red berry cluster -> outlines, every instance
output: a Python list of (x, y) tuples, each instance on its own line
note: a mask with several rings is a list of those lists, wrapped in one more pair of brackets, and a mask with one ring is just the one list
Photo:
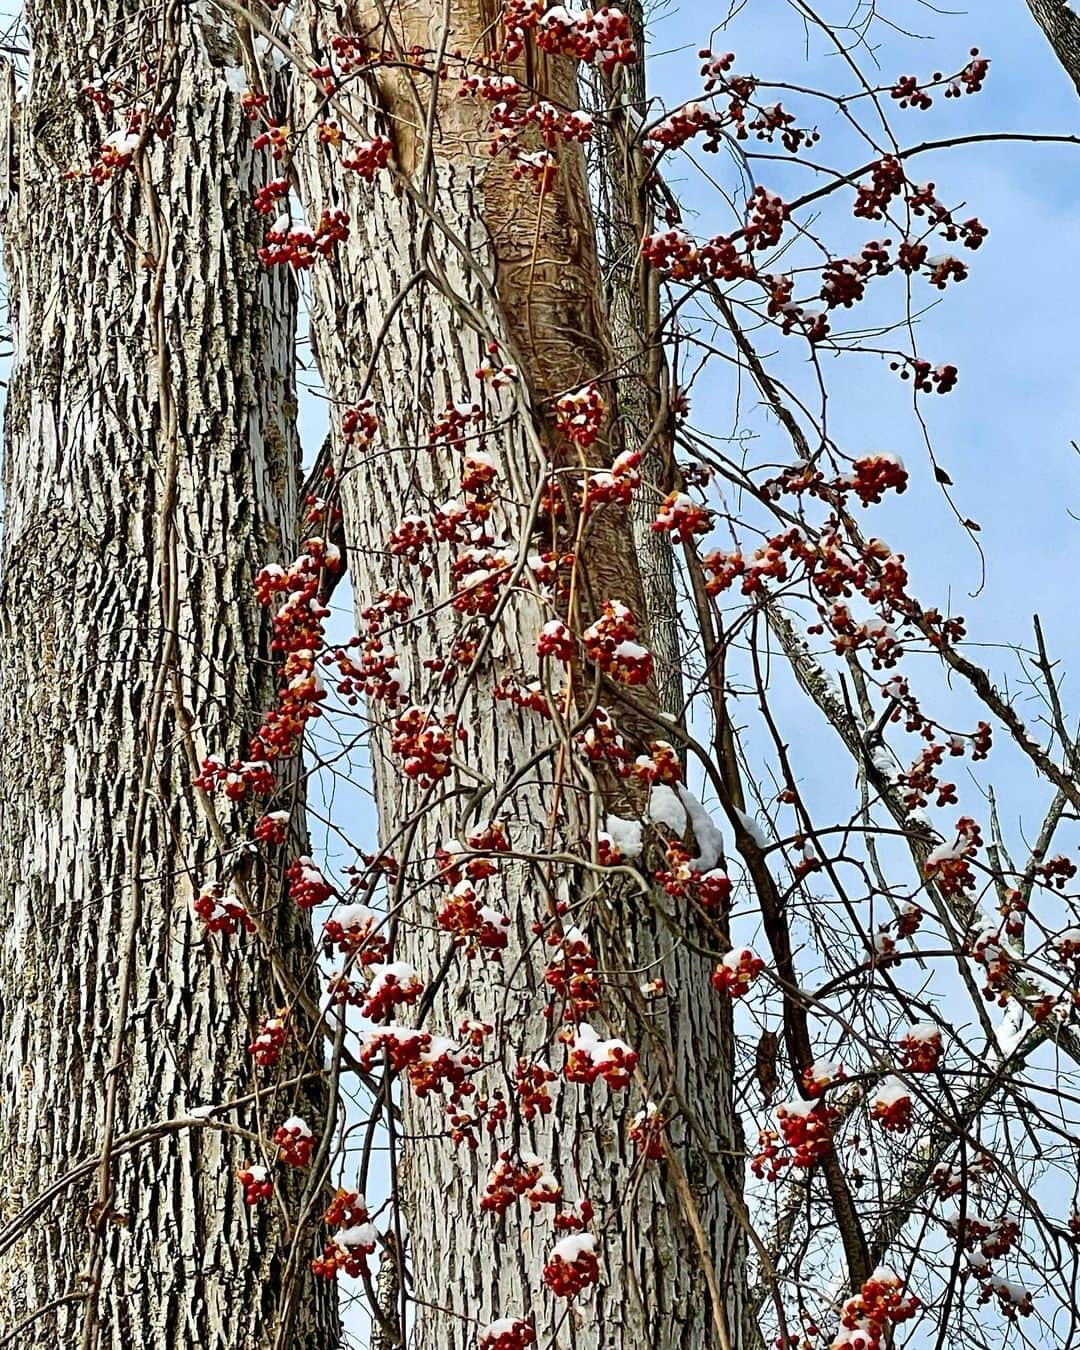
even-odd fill
[(291, 814), (285, 810), (265, 813), (256, 824), (254, 835), (255, 839), (262, 843), (280, 847), (286, 842)]
[(324, 1223), (339, 1230), (325, 1244), (323, 1257), (311, 1261), (312, 1272), (320, 1278), (335, 1279), (340, 1271), (355, 1278), (368, 1273), (367, 1257), (374, 1253), (378, 1240), (376, 1229), (370, 1221), (366, 1205), (356, 1192), (339, 1189), (324, 1215)]
[[(759, 1134), (759, 1151), (751, 1161), (751, 1170), (755, 1176), (776, 1180), (782, 1170), (788, 1166), (810, 1169), (832, 1152), (832, 1126), (838, 1116), (837, 1111), (823, 1102), (797, 1099), (782, 1104), (775, 1111), (780, 1130), (762, 1130)], [(787, 1151), (783, 1152), (780, 1146), (781, 1134)]]
[(899, 1079), (889, 1079), (879, 1087), (871, 1103), (870, 1111), (871, 1117), (886, 1131), (899, 1134), (906, 1134), (911, 1127), (913, 1103), (908, 1090)]
[(391, 749), (402, 761), (402, 770), (406, 776), (414, 779), (425, 789), (450, 774), (454, 727), (452, 716), (441, 720), (433, 714), (414, 706), (397, 716), (392, 724)]
[(672, 491), (663, 501), (651, 526), (652, 532), (673, 534), (683, 542), (690, 542), (695, 536), (708, 533), (712, 526), (712, 512), (696, 502), (684, 492)]
[[(554, 932), (547, 938), (548, 946), (560, 948), (560, 958), (550, 960), (544, 976), (545, 982), (563, 1002), (563, 1017), (566, 1022), (577, 1023), (600, 1006), (600, 987), (595, 957), (584, 934), (580, 930), (571, 927), (559, 932)], [(544, 1010), (549, 1017), (554, 1013), (550, 1007)]]
[(272, 1067), (278, 1063), (288, 1035), (287, 1017), (284, 1012), (272, 1017), (264, 1018), (254, 1039), (248, 1047), (248, 1051), (260, 1067)]
[(618, 683), (632, 686), (646, 684), (652, 675), (653, 661), (651, 653), (636, 641), (638, 635), (634, 617), (626, 606), (617, 601), (607, 600), (600, 616), (582, 633), (582, 640), (586, 656), (602, 671)]
[[(597, 10), (573, 10), (558, 4), (540, 15), (538, 21), (534, 21), (536, 44), (540, 49), (553, 55), (565, 56), (597, 66), (606, 75), (610, 75), (618, 65), (633, 65), (639, 58), (633, 42), (629, 17), (618, 8), (606, 5)], [(508, 35), (511, 27), (511, 13), (516, 10), (523, 16), (517, 21), (528, 26), (529, 0), (509, 0), (505, 19)]]
[(291, 863), (286, 872), (290, 898), (300, 909), (310, 909), (326, 902), (335, 894), (334, 888), (327, 880), (319, 868), (309, 856), (300, 856)]
[(480, 1201), (480, 1210), (497, 1215), (503, 1214), (539, 1183), (546, 1173), (541, 1159), (532, 1154), (522, 1153), (520, 1162), (512, 1162), (510, 1152), (502, 1152), (489, 1173)]
[(381, 1021), (390, 1016), (396, 1007), (413, 1005), (424, 991), (424, 985), (414, 968), (406, 962), (379, 963), (372, 968), (371, 978), (361, 1010), (364, 1017), (374, 1021)]
[(593, 1235), (586, 1233), (573, 1233), (556, 1244), (544, 1268), (543, 1277), (545, 1283), (555, 1296), (572, 1299), (599, 1281), (599, 1264), (596, 1254), (596, 1241)]
[(666, 1123), (662, 1112), (655, 1102), (649, 1101), (644, 1108), (633, 1117), (629, 1131), (629, 1137), (637, 1146), (641, 1156), (650, 1160), (661, 1160), (665, 1154), (665, 1137)]
[(581, 1023), (575, 1031), (566, 1030), (559, 1035), (569, 1039), (570, 1047), (564, 1071), (566, 1080), (590, 1085), (602, 1077), (611, 1090), (620, 1090), (627, 1086), (638, 1059), (637, 1053), (618, 1037), (602, 1041), (588, 1023)]
[(536, 1343), (536, 1334), (531, 1322), (524, 1318), (501, 1318), (481, 1329), (478, 1341), (479, 1350), (525, 1350)]
[(241, 930), (252, 932), (256, 931), (256, 926), (243, 902), (237, 897), (227, 893), (223, 883), (214, 883), (203, 888), (193, 904), (194, 913), (205, 923), (208, 932), (232, 935)]
[(603, 428), (607, 412), (607, 405), (597, 384), (592, 382), (575, 391), (565, 394), (555, 402), (557, 429), (566, 440), (582, 449), (587, 449), (595, 443)]
[(439, 927), (452, 936), (470, 958), (481, 951), (497, 960), (501, 952), (506, 949), (509, 940), (510, 920), (506, 915), (489, 906), (480, 905), (472, 881), (464, 879), (456, 884), (446, 897), (437, 917)]
[(266, 1167), (258, 1164), (251, 1164), (237, 1172), (237, 1177), (243, 1186), (245, 1203), (250, 1206), (254, 1206), (262, 1200), (270, 1197), (273, 1193), (273, 1184), (269, 1177)]
[(302, 1118), (294, 1116), (288, 1119), (274, 1132), (273, 1141), (278, 1147), (281, 1160), (292, 1167), (303, 1167), (309, 1164), (314, 1147), (315, 1137), (310, 1128)]
[(939, 1065), (943, 1052), (943, 1043), (940, 1029), (932, 1024), (920, 1023), (907, 1028), (898, 1043), (900, 1065), (906, 1072), (917, 1073), (933, 1072)]
[(324, 210), (314, 231), (305, 225), (294, 226), (287, 215), (282, 215), (268, 230), (258, 255), (263, 264), (268, 267), (287, 265), (298, 271), (312, 268), (320, 257), (326, 258), (332, 254), (338, 243), (347, 239), (349, 234), (349, 217), (344, 211)]
[(328, 949), (336, 949), (351, 958), (357, 965), (370, 966), (385, 960), (387, 953), (387, 940), (381, 929), (384, 918), (363, 904), (351, 904), (337, 906), (332, 915), (324, 922), (323, 929)]
[(728, 952), (716, 966), (710, 978), (714, 989), (736, 1000), (746, 995), (764, 968), (764, 961), (749, 947), (741, 947)]
[(371, 139), (359, 142), (350, 147), (348, 154), (342, 159), (343, 167), (358, 174), (361, 178), (370, 181), (383, 169), (387, 167), (393, 150), (393, 142), (386, 137), (377, 135)]
[(875, 1269), (856, 1295), (846, 1300), (841, 1311), (841, 1323), (843, 1331), (835, 1344), (857, 1350), (877, 1350), (884, 1344), (891, 1344), (891, 1329), (914, 1316), (919, 1306), (919, 1300), (914, 1296), (904, 1296), (902, 1282), (892, 1271), (880, 1267)]
[(548, 1086), (557, 1080), (557, 1076), (547, 1064), (522, 1058), (517, 1063), (514, 1070), (514, 1084), (523, 1118), (528, 1122), (538, 1115), (545, 1116), (552, 1112), (553, 1105)]

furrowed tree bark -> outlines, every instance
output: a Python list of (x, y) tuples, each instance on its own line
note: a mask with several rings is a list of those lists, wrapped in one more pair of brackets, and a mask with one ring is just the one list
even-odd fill
[(1035, 19), (1043, 30), (1059, 60), (1080, 93), (1080, 13), (1070, 4), (1070, 0), (1028, 0), (1028, 5)]
[[(279, 880), (253, 863), (245, 894), (284, 953), (275, 972), (254, 938), (210, 938), (190, 907), (201, 886), (237, 873), (241, 854), (222, 851), (250, 833), (252, 813), (200, 800), (191, 783), (207, 750), (240, 755), (274, 689), (265, 621), (252, 596), (254, 570), (293, 547), (298, 473), (293, 374), (294, 294), (260, 267), (250, 197), (261, 176), (237, 97), (223, 77), (239, 52), (217, 25), (170, 7), (140, 12), (119, 2), (30, 5), (34, 74), (20, 102), (7, 87), (5, 131), (10, 152), (4, 226), (15, 357), (5, 416), (3, 557), (0, 581), (0, 774), (4, 795), (0, 880), (6, 919), (0, 955), (0, 1028), (2, 1038), (0, 1329), (22, 1326), (20, 1345), (261, 1350), (273, 1343), (279, 1277), (290, 1239), (270, 1204), (249, 1212), (235, 1170), (262, 1158), (258, 1141), (209, 1126), (154, 1132), (139, 1148), (120, 1147), (126, 1134), (250, 1092), (254, 1076), (246, 1048), (257, 1019), (289, 1001), (312, 950), (307, 918), (281, 900)], [(97, 73), (90, 56), (128, 58), (154, 52), (171, 87), (172, 136), (148, 143), (113, 187), (62, 175), (93, 160), (104, 133), (76, 92)], [(292, 1346), (324, 1350), (338, 1342), (331, 1292), (307, 1280)], [(265, 1134), (297, 1107), (318, 1122), (318, 1095), (265, 1091), (259, 1109), (223, 1114), (231, 1125)], [(35, 1197), (87, 1162), (42, 1213), (22, 1216)]]
[[(670, 372), (658, 331), (660, 275), (642, 259), (641, 242), (654, 226), (648, 181), (651, 164), (642, 151), (640, 135), (648, 107), (645, 61), (618, 67), (610, 78), (592, 71), (586, 81), (599, 116), (594, 171), (601, 208), (601, 256), (610, 340), (617, 359), (620, 431), (623, 447), (643, 451), (641, 490), (635, 496), (630, 512), (647, 613), (651, 647), (657, 666), (657, 694), (663, 711), (682, 720), (685, 699), (674, 556), (669, 540), (652, 530), (658, 504), (675, 487)], [(645, 23), (639, 0), (629, 0), (622, 7), (631, 19), (637, 49), (645, 51)]]
[[(513, 916), (515, 932), (499, 978), (458, 958), (434, 1002), (429, 1029), (451, 1035), (465, 1015), (510, 1025), (541, 1003), (545, 953), (530, 930), (556, 900), (569, 903), (610, 975), (609, 1025), (643, 1052), (643, 1082), (673, 1116), (671, 1163), (642, 1170), (625, 1135), (629, 1117), (643, 1104), (640, 1085), (612, 1100), (604, 1088), (559, 1087), (554, 1117), (526, 1128), (518, 1143), (552, 1161), (570, 1201), (586, 1194), (596, 1209), (603, 1278), (594, 1299), (567, 1312), (541, 1284), (540, 1272), (554, 1239), (549, 1218), (490, 1220), (477, 1202), (503, 1138), (472, 1153), (450, 1146), (440, 1105), (401, 1094), (408, 1142), (401, 1177), (419, 1350), (456, 1350), (474, 1344), (477, 1322), (532, 1313), (542, 1344), (557, 1324), (579, 1350), (737, 1344), (745, 1274), (743, 1236), (728, 1198), (741, 1188), (742, 1164), (731, 1097), (732, 1027), (710, 996), (707, 961), (673, 942), (655, 910), (661, 903), (646, 882), (630, 890), (558, 861), (553, 868), (523, 860), (502, 867), (483, 900)], [(415, 613), (452, 593), (445, 551), (426, 585), (403, 573), (385, 551), (388, 531), (405, 513), (425, 513), (458, 492), (461, 456), (426, 448), (428, 429), (450, 403), (486, 401), (494, 431), (487, 442), (510, 494), (527, 503), (544, 471), (554, 397), (615, 370), (582, 158), (566, 152), (554, 184), (541, 198), (487, 153), (481, 112), (448, 92), (439, 102), (430, 161), (423, 136), (430, 85), (395, 72), (335, 103), (325, 115), (366, 126), (373, 98), (381, 110), (367, 128), (394, 136), (401, 179), (369, 189), (341, 170), (340, 153), (314, 143), (297, 161), (309, 218), (335, 205), (349, 211), (353, 233), (327, 266), (313, 270), (313, 330), (324, 380), (338, 411), (368, 394), (380, 415), (380, 441), (358, 462), (336, 444), (350, 565), (359, 607), (383, 587), (403, 585), (416, 596)], [(423, 662), (447, 657), (462, 624), (444, 602), (428, 614), (398, 653), (410, 701), (449, 710), (460, 697), (470, 774), (446, 781), (419, 815), (402, 885), (398, 952), (430, 979), (447, 945), (432, 923), (439, 902), (432, 867), (416, 864), (490, 815), (502, 818), (519, 855), (586, 851), (590, 811), (641, 809), (607, 788), (603, 801), (590, 798), (568, 759), (560, 761), (552, 724), (490, 696), (496, 679), (535, 677), (535, 640), (545, 615), (521, 585), (491, 633), (476, 625), (487, 650), (468, 692), (438, 686)], [(319, 65), (335, 31), (367, 33), (374, 48), (481, 51), (492, 41), (491, 6), (452, 0), (449, 35), (441, 33), (442, 3), (330, 12), (325, 5), (301, 10), (292, 33), (306, 60)], [(589, 623), (609, 597), (643, 613), (642, 582), (627, 514), (607, 509), (590, 524), (576, 625)], [(373, 756), (382, 841), (387, 847), (422, 803), (375, 729)], [(557, 103), (577, 107), (575, 70), (534, 53), (521, 77)], [(495, 397), (473, 377), (490, 336), (522, 371), (524, 390)], [(612, 706), (635, 748), (665, 736), (654, 689), (638, 713)], [(550, 1027), (534, 1012), (526, 1040), (561, 1065)], [(646, 1009), (637, 987), (662, 974), (670, 996)], [(304, 80), (299, 125), (321, 113), (313, 83)], [(555, 778), (562, 774), (565, 818), (548, 830)], [(517, 535), (508, 544), (521, 564), (534, 545)], [(524, 769), (506, 798), (491, 791)]]

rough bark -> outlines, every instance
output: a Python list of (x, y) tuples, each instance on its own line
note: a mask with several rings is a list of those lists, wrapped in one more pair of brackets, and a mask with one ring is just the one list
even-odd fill
[[(406, 78), (396, 73), (333, 109), (363, 123), (374, 92), (386, 116), (371, 126), (395, 137), (398, 161), (415, 192), (365, 187), (341, 172), (339, 155), (323, 146), (298, 159), (309, 216), (334, 205), (349, 211), (353, 232), (332, 263), (313, 274), (313, 327), (323, 378), (338, 409), (369, 392), (381, 417), (376, 453), (350, 463), (337, 447), (351, 569), (359, 603), (404, 578), (384, 550), (388, 531), (402, 513), (427, 510), (456, 494), (460, 459), (425, 447), (428, 428), (449, 402), (490, 398), (472, 376), (490, 335), (525, 374), (529, 417), (511, 421), (489, 444), (512, 495), (527, 502), (543, 466), (546, 400), (614, 368), (582, 159), (567, 153), (540, 220), (532, 187), (513, 182), (507, 164), (489, 159), (476, 109), (453, 97), (440, 102), (430, 181), (424, 182), (425, 146), (407, 128), (423, 125), (428, 85), (418, 81), (419, 110)], [(483, 1017), (561, 1063), (538, 1009), (544, 958), (529, 930), (554, 898), (576, 905), (575, 922), (588, 925), (603, 963), (612, 973), (611, 1027), (641, 1048), (648, 1087), (659, 1098), (668, 1087), (693, 1107), (692, 1126), (671, 1101), (675, 1163), (642, 1171), (626, 1137), (627, 1117), (642, 1105), (638, 1089), (613, 1102), (604, 1089), (562, 1089), (551, 1121), (523, 1133), (520, 1143), (553, 1160), (571, 1201), (586, 1193), (597, 1210), (603, 1274), (596, 1298), (571, 1312), (563, 1334), (580, 1350), (720, 1345), (739, 1324), (744, 1270), (741, 1233), (723, 1190), (741, 1177), (731, 1099), (731, 1030), (709, 996), (707, 963), (671, 942), (653, 907), (661, 902), (556, 866), (520, 862), (504, 867), (484, 899), (514, 917), (515, 935), (499, 974), (458, 961), (433, 1004), (431, 1030), (451, 1035), (463, 1016)], [(531, 598), (507, 606), (469, 693), (439, 691), (423, 662), (447, 654), (458, 624), (444, 604), (422, 619), (400, 655), (410, 699), (450, 707), (460, 696), (471, 770), (488, 784), (503, 784), (521, 767), (536, 763), (497, 807), (469, 775), (455, 780), (413, 819), (412, 864), (403, 876), (398, 952), (430, 977), (445, 951), (434, 925), (430, 859), (436, 847), (493, 813), (505, 820), (516, 852), (545, 854), (557, 749), (550, 724), (490, 697), (491, 685), (504, 675), (532, 678), (536, 635), (544, 616)], [(447, 1141), (439, 1105), (420, 1101), (402, 1094), (407, 1140), (401, 1177), (419, 1350), (453, 1350), (474, 1344), (476, 1322), (532, 1311), (542, 1344), (565, 1312), (540, 1285), (540, 1270), (553, 1240), (549, 1218), (491, 1220), (477, 1205), (489, 1166), (506, 1139), (470, 1155)], [(630, 525), (624, 513), (604, 512), (587, 540), (585, 623), (609, 596), (640, 608), (643, 594)], [(385, 738), (377, 729), (372, 748), (382, 841), (394, 852), (421, 799), (387, 755)], [(380, 47), (391, 45), (372, 14), (330, 14), (323, 5), (300, 13), (293, 32), (316, 65), (334, 31), (378, 27)], [(442, 3), (394, 8), (388, 27), (403, 46), (439, 50)], [(489, 39), (490, 6), (451, 2), (447, 50), (480, 48)], [(589, 810), (611, 805), (590, 800), (575, 781), (553, 841), (556, 850), (583, 847)], [(533, 85), (563, 104), (575, 106), (575, 70), (540, 58), (527, 72)], [(418, 612), (450, 592), (446, 556), (442, 553), (427, 585), (413, 585)], [(661, 973), (674, 996), (644, 1012), (636, 986)], [(619, 711), (637, 742), (662, 734), (648, 715)], [(506, 393), (491, 414), (500, 421), (515, 409)], [(308, 84), (302, 120), (318, 112)], [(720, 1306), (710, 1300), (707, 1279), (715, 1272)]]
[(1027, 0), (1030, 10), (1045, 34), (1064, 68), (1080, 93), (1080, 15), (1068, 0)]
[[(284, 1001), (311, 950), (309, 924), (281, 901), (276, 878), (253, 871), (249, 895), (286, 954), (277, 976), (252, 938), (209, 939), (190, 906), (196, 892), (228, 869), (207, 810), (192, 788), (192, 752), (240, 753), (273, 689), (264, 620), (252, 600), (253, 571), (292, 546), (298, 473), (293, 380), (294, 297), (256, 261), (261, 232), (249, 206), (257, 163), (236, 94), (226, 88), (222, 66), (239, 58), (212, 24), (159, 11), (179, 54), (172, 111), (177, 129), (112, 190), (62, 173), (93, 158), (101, 137), (75, 93), (95, 71), (88, 54), (118, 51), (136, 11), (111, 0), (32, 4), (33, 77), (20, 102), (6, 98), (12, 156), (3, 210), (15, 357), (6, 410), (3, 493), (6, 516), (0, 577), (0, 775), (4, 796), (0, 881), (6, 920), (0, 952), (0, 1030), (3, 1034), (0, 1207), (0, 1329), (21, 1345), (262, 1350), (272, 1342), (287, 1235), (270, 1206), (248, 1211), (235, 1169), (260, 1158), (258, 1142), (205, 1123), (154, 1132), (149, 1127), (252, 1091), (253, 1073), (246, 1049), (255, 1021)], [(319, 1350), (337, 1343), (337, 1311), (307, 1283), (293, 1346)], [(250, 814), (217, 807), (229, 844), (250, 830)], [(224, 1117), (249, 1131), (274, 1127), (250, 1108)], [(290, 1114), (293, 1092), (262, 1098), (265, 1112)], [(100, 1163), (114, 1078), (113, 1156)], [(75, 1170), (44, 1208), (33, 1201)], [(135, 1130), (150, 1136), (136, 1149), (124, 1143)]]
[[(674, 488), (670, 376), (656, 326), (659, 309), (659, 275), (641, 257), (641, 241), (653, 228), (653, 215), (647, 182), (652, 166), (642, 152), (639, 136), (648, 108), (645, 62), (618, 68), (610, 78), (594, 71), (588, 81), (599, 116), (594, 168), (600, 205), (601, 257), (611, 344), (617, 359), (620, 435), (625, 448), (645, 451), (642, 466), (643, 486), (630, 507), (636, 557), (641, 573), (652, 650), (657, 666), (657, 694), (662, 710), (681, 720), (685, 697), (673, 550), (668, 539), (651, 530), (659, 502)], [(630, 17), (638, 49), (645, 51), (645, 23), (639, 0), (630, 0), (621, 7)]]

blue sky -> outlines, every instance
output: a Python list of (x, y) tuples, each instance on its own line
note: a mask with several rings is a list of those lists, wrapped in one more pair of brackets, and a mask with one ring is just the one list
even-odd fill
[[(976, 146), (923, 156), (912, 174), (935, 181), (947, 203), (963, 202), (990, 227), (990, 238), (973, 256), (970, 280), (950, 290), (923, 323), (927, 351), (960, 367), (960, 384), (951, 395), (928, 403), (928, 418), (939, 456), (955, 481), (960, 509), (980, 522), (989, 567), (984, 595), (962, 605), (986, 641), (1028, 637), (1032, 605), (1039, 605), (1058, 651), (1075, 653), (1072, 587), (1065, 576), (1075, 540), (1068, 509), (1080, 510), (1080, 458), (1069, 443), (1080, 436), (1080, 384), (1074, 376), (1080, 331), (1073, 260), (1080, 221), (1080, 147), (1010, 144)], [(880, 23), (876, 31), (883, 82), (897, 75), (959, 69), (973, 45), (992, 59), (991, 73), (983, 93), (959, 100), (941, 100), (928, 112), (892, 110), (891, 122), (903, 144), (982, 131), (1080, 132), (1080, 99), (1021, 0), (994, 0), (938, 13), (919, 0), (886, 0), (878, 9), (899, 26), (932, 36), (904, 39)], [(889, 516), (896, 521), (894, 547), (903, 548), (920, 580), (939, 586), (946, 577), (959, 595), (979, 587), (980, 561), (937, 492), (919, 490), (926, 476), (905, 387), (870, 362), (849, 358), (832, 363), (827, 375), (834, 391), (831, 413), (842, 446), (896, 449), (917, 481)], [(805, 44), (805, 33), (788, 0), (749, 0), (727, 30), (711, 39), (714, 50), (735, 50), (737, 70), (794, 82), (850, 90), (851, 76), (817, 33)], [(659, 5), (651, 25), (655, 51), (650, 73), (653, 91), (670, 102), (687, 97), (696, 83), (696, 50), (723, 5), (687, 0), (678, 7)], [(834, 116), (817, 120), (824, 137), (813, 157), (844, 168), (866, 161), (865, 152), (845, 155), (832, 148), (848, 141)], [(770, 165), (761, 170), (762, 181), (784, 193), (817, 185), (805, 171)], [(718, 228), (715, 197), (704, 198), (687, 174), (688, 195), (702, 204), (695, 227), (705, 234)], [(852, 12), (854, 0), (817, 6), (831, 19)], [(858, 221), (851, 242), (872, 236), (874, 227)], [(864, 50), (857, 59), (871, 79), (874, 65)], [(809, 104), (784, 97), (793, 111)]]

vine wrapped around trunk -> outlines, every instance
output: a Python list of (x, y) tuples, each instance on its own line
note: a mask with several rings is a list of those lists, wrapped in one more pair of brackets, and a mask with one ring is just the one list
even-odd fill
[[(572, 607), (571, 626), (585, 627), (614, 599), (643, 621), (645, 609), (629, 514), (618, 502), (592, 512), (581, 530), (581, 559), (569, 597), (551, 607), (531, 595), (529, 553), (558, 545), (537, 498), (547, 480), (568, 484), (584, 463), (603, 476), (621, 451), (614, 417), (586, 452), (565, 439), (555, 410), (559, 399), (610, 380), (613, 368), (582, 155), (566, 146), (545, 189), (487, 153), (484, 108), (444, 87), (431, 114), (427, 88), (397, 68), (322, 105), (315, 83), (301, 83), (303, 123), (331, 118), (393, 145), (399, 184), (368, 189), (322, 132), (296, 161), (309, 219), (344, 209), (352, 225), (328, 263), (313, 270), (313, 337), (334, 410), (336, 467), (358, 612), (402, 579), (386, 540), (394, 521), (452, 498), (462, 477), (462, 449), (489, 454), (507, 488), (491, 519), (518, 581), (490, 624), (444, 602), (462, 586), (448, 548), (424, 556), (432, 572), (414, 591), (417, 621), (397, 659), (408, 702), (456, 710), (469, 768), (426, 793), (402, 775), (389, 746), (394, 713), (378, 714), (372, 754), (382, 844), (405, 864), (395, 892), (396, 953), (430, 977), (447, 956), (448, 938), (436, 928), (435, 851), (498, 815), (515, 856), (484, 884), (483, 902), (511, 918), (509, 945), (496, 980), (458, 958), (433, 999), (430, 1029), (453, 1036), (464, 1016), (492, 1024), (500, 1047), (531, 1045), (537, 1060), (561, 1061), (553, 1025), (540, 1015), (550, 947), (533, 930), (538, 923), (552, 942), (580, 924), (609, 983), (598, 1018), (640, 1050), (642, 1070), (631, 1094), (553, 1084), (554, 1111), (510, 1130), (520, 1147), (552, 1162), (570, 1203), (586, 1197), (593, 1206), (604, 1278), (591, 1306), (569, 1313), (578, 1347), (721, 1345), (740, 1320), (743, 1240), (730, 1200), (740, 1185), (730, 1093), (731, 1020), (711, 995), (708, 960), (669, 938), (660, 889), (541, 859), (588, 855), (595, 817), (641, 810), (642, 791), (600, 771), (594, 780), (556, 728), (589, 722), (596, 696), (590, 680), (575, 674), (572, 694), (549, 690), (555, 723), (492, 690), (523, 689), (540, 675), (534, 656), (541, 627)], [(446, 1138), (441, 1107), (406, 1093), (400, 1193), (407, 1225), (418, 1347), (446, 1350), (475, 1344), (475, 1324), (535, 1311), (538, 1328), (564, 1316), (540, 1277), (559, 1234), (542, 1215), (518, 1228), (513, 1212), (496, 1222), (478, 1204), (500, 1143), (456, 1153)], [(500, 38), (483, 5), (453, 3), (444, 34), (441, 4), (412, 5), (383, 28), (373, 7), (349, 18), (318, 7), (299, 15), (290, 39), (318, 66), (340, 32), (396, 51), (488, 51)], [(645, 1085), (664, 1098), (673, 1146), (671, 1168), (648, 1175), (627, 1139)], [(667, 734), (651, 683), (614, 708), (632, 756)], [(509, 66), (561, 109), (577, 107), (575, 64), (563, 57)], [(369, 452), (341, 437), (342, 418), (369, 398), (380, 429)], [(429, 437), (446, 410), (474, 405), (482, 415), (461, 436)], [(477, 663), (460, 685), (434, 676), (461, 660), (462, 644), (476, 643)], [(637, 986), (660, 979), (680, 997), (653, 1005)], [(476, 372), (506, 361), (517, 371), (507, 389)], [(516, 1051), (487, 1076), (511, 1094)], [(380, 109), (370, 121), (364, 108), (374, 92)], [(412, 132), (430, 117), (435, 137)], [(607, 684), (599, 701), (618, 699), (618, 688)]]

